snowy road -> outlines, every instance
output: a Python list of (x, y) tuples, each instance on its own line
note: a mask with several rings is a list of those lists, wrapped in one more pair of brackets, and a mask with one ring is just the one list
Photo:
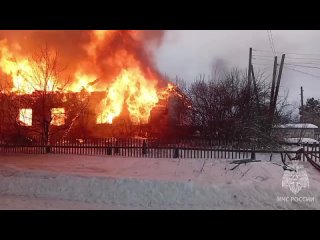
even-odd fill
[[(158, 209), (320, 209), (320, 173), (307, 162), (301, 163), (305, 168), (309, 178), (310, 186), (301, 190), (297, 195), (282, 187), (283, 168), (278, 165), (281, 161), (274, 156), (272, 162), (266, 161), (270, 156), (257, 156), (262, 162), (242, 164), (237, 167), (228, 160), (206, 159), (148, 159), (113, 157), (62, 155), (35, 155), (9, 154), (0, 156), (0, 209)], [(313, 198), (313, 202), (290, 201), (284, 202), (285, 197), (304, 197)]]
[(46, 198), (36, 198), (21, 196), (14, 196), (0, 195), (0, 210), (118, 210), (129, 209), (123, 207), (105, 204), (88, 203), (73, 201), (67, 201), (57, 200)]

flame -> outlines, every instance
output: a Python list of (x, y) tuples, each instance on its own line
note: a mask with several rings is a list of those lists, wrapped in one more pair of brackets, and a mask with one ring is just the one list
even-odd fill
[(19, 115), (17, 120), (23, 124), (25, 126), (32, 126), (32, 109), (20, 109), (19, 111)]
[[(173, 86), (168, 84), (168, 89), (160, 91), (158, 86), (161, 79), (160, 75), (154, 68), (148, 52), (144, 48), (144, 42), (143, 31), (129, 30), (95, 30), (91, 31), (85, 31), (88, 37), (86, 42), (81, 43), (81, 48), (85, 53), (85, 57), (77, 61), (71, 73), (71, 83), (62, 89), (59, 85), (60, 79), (50, 78), (44, 85), (40, 80), (36, 81), (34, 75), (35, 68), (42, 68), (45, 63), (41, 62), (36, 65), (22, 53), (23, 47), (16, 43), (10, 43), (6, 40), (0, 41), (0, 70), (11, 77), (12, 81), (12, 92), (20, 94), (31, 94), (37, 90), (73, 92), (78, 92), (85, 90), (90, 93), (97, 91), (106, 91), (106, 96), (100, 103), (97, 110), (97, 123), (113, 123), (115, 119), (123, 114), (127, 114), (130, 119), (133, 123), (147, 123), (151, 112), (152, 108), (156, 106), (162, 94), (170, 92)], [(64, 124), (64, 109), (57, 108), (52, 110), (53, 124), (59, 126)]]
[(174, 89), (174, 85), (170, 83), (169, 82), (167, 86), (168, 90), (169, 91), (173, 91)]
[[(103, 65), (115, 72), (114, 78), (108, 86), (106, 98), (102, 102), (99, 115), (98, 113), (97, 123), (113, 123), (114, 119), (120, 116), (123, 112), (127, 111), (130, 119), (133, 123), (147, 123), (152, 109), (159, 101), (157, 94), (157, 85), (159, 80), (156, 76), (156, 73), (149, 66), (145, 66), (137, 54), (140, 47), (137, 40), (139, 36), (139, 31), (95, 30), (91, 36), (91, 42), (86, 48), (88, 55), (92, 58), (91, 62), (95, 62)], [(101, 49), (110, 52), (101, 62), (98, 61), (101, 55)], [(119, 37), (123, 43), (128, 48), (121, 48), (117, 49), (118, 39)], [(112, 48), (114, 44), (116, 51)]]
[(41, 90), (52, 91), (56, 89), (54, 84), (55, 80), (53, 77), (49, 77), (46, 81), (41, 81), (35, 77), (36, 72), (40, 73), (40, 68), (43, 68), (45, 64), (44, 62), (39, 63), (36, 66), (30, 62), (28, 58), (16, 55), (10, 50), (6, 40), (0, 42), (0, 65), (1, 71), (12, 77), (12, 92), (24, 94), (30, 94), (37, 90)]
[(51, 116), (52, 120), (51, 124), (57, 126), (61, 126), (65, 124), (65, 109), (63, 108), (52, 108), (51, 111)]
[(123, 110), (124, 105), (126, 104), (129, 115), (132, 122), (137, 123), (146, 123), (149, 117), (151, 109), (156, 105), (159, 99), (158, 98), (156, 88), (155, 89), (156, 80), (147, 80), (139, 69), (124, 69), (119, 75), (110, 87), (108, 91), (107, 97), (102, 101), (105, 107), (98, 119), (98, 123), (112, 123), (114, 118), (120, 115)]
[(68, 88), (69, 91), (76, 92), (80, 92), (81, 90), (85, 90), (89, 92), (93, 92), (97, 90), (93, 85), (92, 87), (92, 83), (97, 80), (97, 77), (94, 75), (88, 75), (79, 71), (77, 72), (76, 72), (74, 76), (75, 80)]
[(164, 100), (168, 98), (170, 94), (173, 94), (171, 93), (175, 92), (175, 90), (176, 86), (171, 83), (168, 83), (166, 87), (162, 89), (159, 89), (158, 91), (158, 95), (159, 99), (160, 99)]

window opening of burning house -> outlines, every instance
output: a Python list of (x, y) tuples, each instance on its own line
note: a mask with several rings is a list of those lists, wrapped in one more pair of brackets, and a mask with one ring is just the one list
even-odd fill
[(32, 126), (32, 109), (28, 109), (24, 108), (23, 109), (19, 109), (19, 113), (18, 120), (22, 125), (27, 126)]
[(65, 113), (65, 109), (63, 108), (52, 108), (51, 111), (51, 117), (52, 119), (51, 124), (55, 126), (61, 126), (65, 124), (65, 120), (66, 116)]
[(96, 124), (100, 125), (101, 124), (105, 124), (104, 117), (102, 113), (99, 113), (97, 116), (96, 120)]

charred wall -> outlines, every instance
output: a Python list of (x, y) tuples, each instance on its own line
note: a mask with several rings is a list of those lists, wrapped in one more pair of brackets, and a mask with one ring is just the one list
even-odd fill
[[(133, 125), (128, 118), (119, 117), (111, 124), (97, 124), (97, 118), (101, 108), (100, 104), (107, 94), (104, 92), (94, 92), (90, 94), (86, 92), (74, 93), (64, 93), (56, 92), (52, 93), (34, 92), (33, 94), (19, 95), (8, 95), (0, 94), (1, 101), (0, 108), (1, 112), (0, 119), (1, 126), (0, 131), (0, 138), (17, 136), (25, 136), (33, 138), (41, 137), (45, 121), (52, 121), (51, 109), (56, 108), (63, 108), (65, 112), (64, 124), (60, 126), (50, 125), (50, 138), (54, 139), (58, 139), (62, 137), (86, 138), (93, 137), (110, 137), (114, 136), (121, 137), (128, 136), (163, 137), (174, 136), (178, 134), (179, 127), (181, 124), (181, 112), (182, 104), (179, 98), (173, 96), (159, 102), (157, 106), (152, 109), (148, 124), (140, 125)], [(32, 126), (26, 126), (22, 123), (18, 121), (19, 109), (32, 109)]]

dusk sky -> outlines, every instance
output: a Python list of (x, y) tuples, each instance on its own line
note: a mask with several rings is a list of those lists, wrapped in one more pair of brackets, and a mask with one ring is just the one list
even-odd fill
[[(272, 54), (267, 30), (256, 30), (252, 31), (238, 30), (181, 30), (177, 31), (167, 31), (162, 45), (157, 51), (157, 63), (160, 70), (170, 76), (178, 75), (183, 78), (188, 82), (192, 82), (197, 74), (210, 74), (212, 67), (216, 61), (223, 60), (228, 67), (247, 68), (248, 62), (249, 48), (268, 51), (269, 52), (253, 52), (254, 55), (271, 56), (259, 58), (262, 60), (253, 60), (254, 66), (255, 69), (265, 69), (267, 76), (271, 73), (273, 65)], [(300, 104), (300, 86), (304, 86), (304, 94), (305, 100), (309, 97), (320, 98), (320, 71), (317, 66), (320, 68), (320, 31), (305, 31), (271, 30), (275, 48), (278, 56), (278, 62), (280, 62), (282, 52), (286, 54), (285, 66), (304, 72), (310, 73), (319, 77), (315, 77), (286, 68), (285, 67), (283, 72), (280, 93), (289, 90), (289, 99), (291, 103)], [(294, 54), (290, 53), (297, 53), (300, 55)], [(267, 79), (271, 81), (271, 77)]]

